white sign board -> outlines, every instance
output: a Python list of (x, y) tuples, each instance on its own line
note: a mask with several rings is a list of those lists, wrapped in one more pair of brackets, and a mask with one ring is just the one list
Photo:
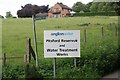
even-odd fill
[(44, 33), (44, 57), (47, 58), (54, 58), (61, 57), (59, 58), (66, 57), (80, 57), (80, 30), (45, 30)]

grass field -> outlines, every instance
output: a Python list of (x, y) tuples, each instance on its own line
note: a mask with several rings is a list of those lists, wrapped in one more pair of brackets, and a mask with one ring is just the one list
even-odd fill
[[(43, 31), (46, 30), (81, 30), (81, 38), (82, 40), (80, 41), (83, 41), (83, 28), (85, 28), (86, 27), (81, 27), (78, 25), (85, 23), (91, 23), (91, 26), (92, 27), (87, 27), (88, 29), (88, 39), (90, 39), (89, 36), (92, 37), (90, 41), (93, 41), (94, 39), (92, 38), (96, 37), (95, 38), (100, 36), (100, 31), (99, 31), (101, 26), (106, 27), (104, 28), (109, 27), (109, 29), (113, 30), (116, 28), (112, 27), (109, 26), (113, 26), (108, 24), (113, 23), (117, 23), (118, 20), (117, 17), (101, 17), (103, 18), (99, 17), (77, 17), (75, 18), (67, 18), (53, 19), (49, 19), (41, 21), (37, 21), (36, 24), (37, 35), (38, 47), (38, 52), (40, 53), (39, 55), (43, 56), (42, 52), (43, 47)], [(3, 28), (2, 26), (3, 30), (2, 29), (3, 33), (3, 52), (8, 53), (8, 55), (17, 56), (17, 55), (19, 56), (25, 54), (25, 49), (26, 37), (30, 37), (32, 40), (33, 43), (33, 35), (32, 24), (32, 20), (30, 19), (4, 19), (3, 22)], [(99, 25), (92, 25), (93, 24), (101, 24)], [(112, 34), (114, 35), (114, 31), (113, 34), (111, 31), (111, 35)], [(98, 40), (94, 40), (96, 41), (98, 41)], [(42, 45), (40, 45), (41, 43)]]
[[(105, 52), (112, 52), (110, 53), (114, 52), (115, 48), (116, 50), (118, 46), (118, 39), (115, 35), (116, 31), (115, 26), (118, 26), (118, 18), (117, 16), (113, 17), (112, 16), (110, 17), (102, 16), (104, 17), (95, 16), (97, 17), (74, 17), (64, 18), (48, 19), (40, 21), (36, 21), (37, 42), (38, 46), (39, 65), (41, 66), (41, 74), (42, 72), (44, 76), (51, 77), (52, 75), (52, 60), (54, 59), (45, 59), (44, 56), (44, 47), (43, 49), (44, 43), (43, 39), (44, 33), (43, 35), (44, 30), (79, 30), (81, 31), (80, 35), (81, 41), (81, 58), (86, 56), (89, 55), (99, 55)], [(8, 57), (9, 56), (24, 56), (24, 55), (26, 52), (26, 38), (29, 37), (32, 39), (32, 47), (33, 45), (33, 34), (32, 23), (32, 19), (3, 19), (2, 22), (2, 53), (6, 53)], [(85, 76), (85, 74), (88, 74), (86, 77), (99, 77), (102, 75), (98, 75), (95, 71), (90, 68), (92, 67), (86, 67), (82, 66), (82, 67), (83, 68), (79, 67), (79, 69), (71, 69), (73, 62), (72, 63), (73, 59), (71, 58), (67, 58), (63, 59), (57, 59), (57, 77), (69, 77), (70, 73), (74, 75), (75, 74), (77, 75), (72, 77), (79, 77), (80, 72), (81, 73), (82, 69), (87, 73), (84, 73), (80, 75), (80, 76), (85, 77)], [(17, 60), (11, 60), (7, 61), (7, 64), (14, 65), (20, 65), (24, 64), (24, 60), (19, 60), (19, 59)], [(84, 33), (83, 35), (84, 31), (85, 27), (87, 31), (87, 38), (86, 49), (84, 46)], [(101, 25), (104, 29), (104, 35), (103, 39), (101, 39)], [(81, 26), (81, 24), (87, 24), (85, 23), (90, 23), (89, 26)], [(93, 71), (93, 74), (91, 74), (91, 71)], [(69, 67), (67, 70), (66, 67)], [(47, 66), (47, 68), (44, 67)], [(48, 73), (46, 72), (47, 70), (48, 72)], [(75, 72), (79, 71), (78, 72), (78, 73)], [(78, 62), (79, 64), (79, 59)], [(67, 76), (64, 76), (65, 75)]]

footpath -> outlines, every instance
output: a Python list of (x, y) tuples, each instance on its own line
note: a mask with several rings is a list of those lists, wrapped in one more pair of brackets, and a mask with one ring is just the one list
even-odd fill
[(101, 80), (120, 80), (120, 70), (118, 70), (114, 72), (103, 77)]

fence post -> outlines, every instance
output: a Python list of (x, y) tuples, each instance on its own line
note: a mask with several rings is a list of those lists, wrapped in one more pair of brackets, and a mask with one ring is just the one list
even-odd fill
[(117, 27), (116, 25), (115, 28), (115, 36), (118, 36)]
[(84, 46), (86, 46), (86, 29), (84, 29)]
[(102, 39), (104, 35), (103, 26), (101, 26), (101, 37)]
[(4, 52), (3, 57), (3, 64), (5, 67), (6, 63), (6, 54)]
[(29, 65), (31, 59), (30, 50), (31, 43), (31, 39), (29, 38), (27, 38), (26, 51), (26, 61)]
[(76, 62), (76, 58), (74, 58), (74, 65), (75, 69), (77, 66)]
[(24, 58), (24, 62), (27, 63), (27, 55), (25, 53)]

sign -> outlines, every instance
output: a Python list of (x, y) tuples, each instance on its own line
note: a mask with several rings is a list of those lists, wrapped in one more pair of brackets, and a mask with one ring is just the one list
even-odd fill
[(80, 30), (45, 30), (44, 33), (44, 57), (47, 58), (54, 58), (61, 57), (59, 58), (64, 57), (80, 57)]

